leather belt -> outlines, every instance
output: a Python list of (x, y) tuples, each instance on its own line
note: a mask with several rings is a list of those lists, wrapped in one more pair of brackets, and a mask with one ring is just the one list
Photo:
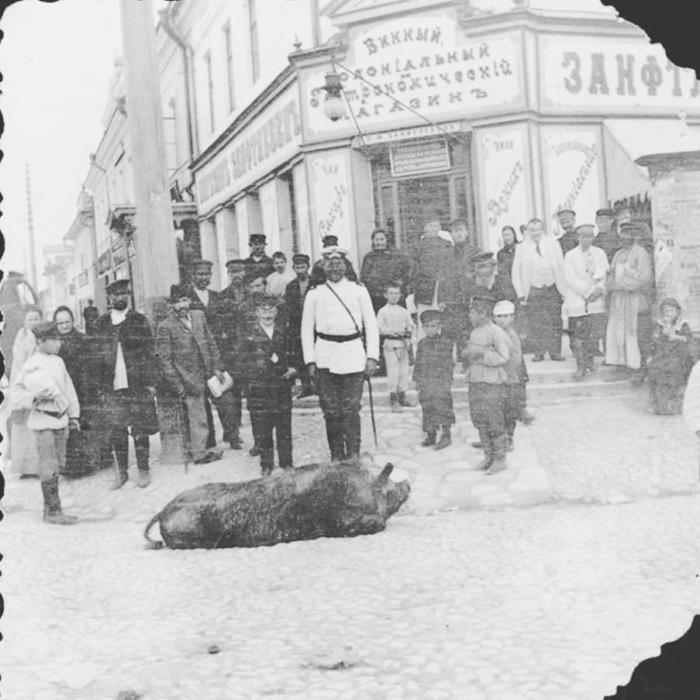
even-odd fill
[(316, 335), (320, 338), (327, 341), (341, 343), (351, 341), (362, 337), (360, 331), (350, 335), (333, 335), (317, 332)]

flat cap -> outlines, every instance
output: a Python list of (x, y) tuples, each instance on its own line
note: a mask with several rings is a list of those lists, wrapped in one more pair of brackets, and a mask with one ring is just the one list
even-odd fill
[(614, 217), (615, 215), (614, 211), (613, 210), (608, 208), (603, 208), (605, 209), (600, 209), (596, 211), (595, 216), (598, 217), (603, 216), (610, 217)]
[(293, 264), (302, 264), (300, 263), (310, 264), (310, 258), (308, 255), (300, 253), (295, 253), (292, 257)]
[(257, 293), (252, 295), (252, 301), (253, 305), (257, 308), (277, 308), (279, 305), (279, 298), (273, 295)]
[(230, 267), (240, 266), (244, 267), (246, 265), (245, 260), (241, 259), (229, 259), (225, 264), (227, 269), (232, 268)]
[(184, 297), (190, 297), (189, 289), (186, 285), (180, 284), (173, 284), (170, 288), (170, 301), (173, 302), (177, 301)]
[(499, 300), (495, 305), (493, 309), (494, 316), (499, 315), (510, 315), (515, 313), (515, 306), (512, 301), (506, 300)]
[(192, 261), (191, 266), (192, 270), (196, 270), (201, 268), (210, 269), (213, 267), (213, 263), (211, 261), (203, 259), (199, 259)]
[(592, 224), (583, 224), (576, 226), (575, 231), (576, 235), (582, 232), (588, 232), (592, 234), (593, 234), (595, 230), (595, 226)]
[(56, 324), (52, 321), (42, 321), (32, 328), (32, 332), (37, 340), (40, 340), (60, 338)]
[(651, 230), (645, 222), (641, 221), (631, 221), (629, 222), (623, 222), (620, 226), (620, 233), (631, 236), (636, 236), (646, 238), (651, 238)]
[(575, 216), (576, 216), (576, 212), (574, 210), (570, 209), (559, 209), (556, 213), (557, 217), (563, 214), (571, 214)]
[(338, 236), (333, 234), (329, 234), (322, 237), (322, 243), (324, 247), (330, 246), (338, 244)]
[(106, 290), (107, 294), (119, 294), (128, 293), (130, 285), (130, 281), (127, 279), (120, 279), (114, 281), (107, 286)]
[(423, 311), (420, 315), (420, 320), (423, 325), (431, 321), (437, 320), (441, 320), (442, 316), (441, 311), (434, 309), (428, 309)]

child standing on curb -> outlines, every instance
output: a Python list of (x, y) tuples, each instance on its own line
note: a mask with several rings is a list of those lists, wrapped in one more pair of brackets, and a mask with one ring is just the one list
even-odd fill
[(501, 300), (496, 303), (493, 311), (494, 323), (506, 332), (510, 345), (510, 352), (508, 360), (504, 367), (506, 371), (506, 380), (504, 384), (504, 415), (506, 432), (508, 437), (507, 451), (512, 451), (514, 447), (514, 431), (524, 403), (525, 391), (525, 383), (527, 379), (527, 372), (522, 352), (521, 340), (513, 326), (515, 310), (514, 304), (508, 300)]
[(510, 345), (507, 334), (490, 320), (494, 301), (483, 297), (473, 297), (470, 305), (469, 318), (473, 328), (464, 356), (469, 363), (466, 374), (469, 387), (469, 397), (470, 413), (473, 424), (477, 429), (486, 456), (475, 469), (484, 470), (490, 475), (507, 469), (506, 454), (508, 443), (504, 413), (506, 372), (505, 367), (510, 355)]
[[(447, 448), (451, 443), (451, 426), (455, 421), (451, 391), (454, 363), (452, 357), (452, 341), (441, 337), (441, 312), (429, 308), (421, 313), (420, 320), (425, 336), (419, 341), (417, 351), (413, 377), (417, 387), (423, 415), (423, 429), (427, 434), (422, 446), (435, 446), (435, 450)], [(437, 429), (442, 429), (440, 440), (436, 443)]]
[(385, 288), (385, 296), (387, 303), (377, 311), (377, 322), (380, 336), (384, 337), (383, 348), (390, 398), (391, 411), (398, 412), (403, 407), (412, 405), (406, 398), (405, 393), (408, 387), (409, 363), (409, 346), (414, 327), (409, 311), (399, 304), (401, 296), (401, 286), (397, 283), (388, 283)]
[(77, 518), (63, 514), (58, 492), (59, 473), (65, 466), (68, 431), (79, 429), (79, 403), (73, 384), (62, 359), (58, 355), (61, 343), (56, 325), (49, 321), (40, 323), (32, 329), (37, 341), (36, 353), (28, 358), (13, 381), (10, 400), (13, 408), (30, 410), (26, 426), (35, 432), (39, 457), (39, 473), (44, 501), (44, 521), (51, 524), (71, 525), (77, 523)]

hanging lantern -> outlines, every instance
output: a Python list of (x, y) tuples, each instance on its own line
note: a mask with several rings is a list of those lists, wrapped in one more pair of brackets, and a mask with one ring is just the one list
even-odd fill
[(326, 74), (325, 79), (325, 84), (322, 88), (326, 93), (323, 109), (326, 116), (332, 121), (336, 121), (347, 116), (344, 103), (341, 95), (342, 87), (339, 74), (334, 71)]

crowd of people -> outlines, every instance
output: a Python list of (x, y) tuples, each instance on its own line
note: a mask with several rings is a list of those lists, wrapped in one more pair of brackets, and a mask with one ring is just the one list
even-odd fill
[(59, 507), (58, 475), (79, 476), (116, 463), (115, 490), (129, 479), (129, 434), (134, 442), (138, 487), (149, 485), (150, 436), (158, 432), (165, 414), (176, 420), (186, 459), (202, 465), (219, 459), (212, 411), (217, 412), (225, 441), (234, 450), (244, 449), (241, 434), (242, 401), (245, 396), (254, 440), (249, 454), (259, 456), (262, 475), (271, 474), (276, 460), (281, 469), (293, 469), (292, 405), (294, 383), (297, 398), (318, 393), (332, 460), (359, 461), (361, 439), (360, 416), (364, 382), (378, 371), (386, 372), (391, 410), (400, 411), (412, 402), (406, 397), (412, 368), (423, 416), (424, 446), (448, 447), (455, 418), (451, 393), (455, 365), (462, 361), (468, 382), (470, 414), (485, 456), (478, 468), (491, 475), (505, 469), (517, 422), (534, 420), (526, 406), (527, 371), (522, 353), (532, 352), (532, 361), (562, 361), (562, 339), (565, 323), (576, 364), (575, 381), (595, 370), (596, 355), (637, 379), (648, 378), (653, 408), (658, 413), (679, 413), (693, 361), (692, 336), (675, 299), (661, 299), (653, 322), (653, 277), (649, 227), (639, 221), (616, 224), (612, 210), (596, 211), (595, 224), (577, 225), (574, 211), (557, 212), (563, 235), (556, 239), (537, 218), (520, 227), (521, 241), (512, 226), (502, 228), (502, 247), (495, 255), (472, 244), (465, 221), (454, 221), (447, 232), (437, 219), (426, 222), (423, 234), (409, 254), (389, 245), (387, 233), (379, 228), (371, 234), (372, 249), (364, 258), (358, 275), (334, 235), (323, 238), (323, 256), (312, 264), (308, 255), (280, 253), (267, 256), (265, 235), (250, 235), (250, 257), (227, 261), (228, 285), (219, 291), (211, 289), (212, 262), (194, 261), (189, 281), (171, 285), (167, 316), (152, 330), (146, 317), (130, 307), (129, 280), (117, 280), (107, 287), (109, 309), (101, 316), (93, 306), (85, 317), (86, 334), (79, 331), (69, 307), (57, 307), (51, 321), (44, 321), (39, 307), (29, 306), (14, 344), (9, 383), (11, 465), (14, 472), (41, 480), (47, 522), (70, 523)]

